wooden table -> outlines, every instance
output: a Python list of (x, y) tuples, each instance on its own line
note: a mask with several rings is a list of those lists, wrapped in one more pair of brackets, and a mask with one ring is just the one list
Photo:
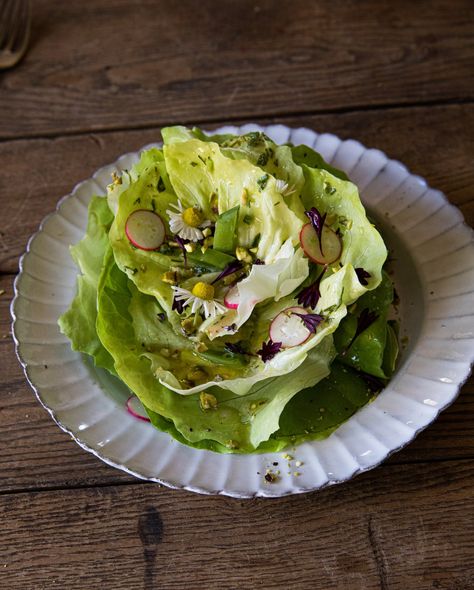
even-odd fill
[(469, 0), (400, 1), (206, 0), (202, 2), (137, 0), (34, 1), (34, 28), (30, 51), (20, 66), (0, 75), (0, 189), (3, 222), (0, 227), (0, 304), (1, 315), (0, 495), (0, 587), (13, 590), (64, 589), (297, 589), (468, 590), (474, 587), (474, 386), (468, 381), (457, 401), (413, 443), (380, 467), (348, 483), (316, 493), (276, 500), (241, 501), (220, 497), (204, 497), (140, 482), (87, 454), (58, 429), (35, 399), (16, 360), (10, 335), (9, 304), (18, 261), (29, 236), (62, 195), (101, 166), (158, 138), (160, 126), (172, 123), (198, 124), (210, 128), (225, 122), (281, 122), (355, 138), (402, 161), (459, 206), (471, 225), (474, 221), (474, 24), (474, 3)]

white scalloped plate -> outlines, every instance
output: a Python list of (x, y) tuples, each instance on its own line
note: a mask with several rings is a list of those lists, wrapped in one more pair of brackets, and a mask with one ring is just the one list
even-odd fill
[[(184, 446), (145, 423), (130, 416), (123, 408), (128, 392), (124, 386), (71, 349), (69, 342), (59, 331), (56, 320), (68, 307), (75, 293), (77, 270), (69, 254), (69, 245), (78, 241), (85, 232), (88, 203), (93, 194), (104, 194), (112, 172), (130, 168), (138, 159), (138, 153), (126, 154), (114, 163), (99, 170), (60, 201), (56, 211), (44, 220), (37, 234), (32, 237), (20, 262), (20, 272), (15, 282), (15, 297), (12, 303), (13, 331), (17, 353), (28, 380), (40, 401), (60, 427), (67, 432), (85, 449), (109, 464), (141, 478), (200, 493), (225, 495), (243, 498), (257, 496), (272, 497), (304, 492), (341, 482), (378, 465), (391, 453), (403, 447), (435, 419), (441, 410), (453, 402), (469, 373), (474, 357), (474, 249), (473, 232), (464, 222), (462, 215), (440, 192), (430, 189), (422, 178), (412, 175), (401, 163), (388, 159), (380, 150), (368, 149), (353, 140), (342, 141), (333, 135), (316, 133), (306, 128), (292, 129), (279, 125), (267, 126), (246, 125), (219, 129), (218, 133), (243, 133), (262, 130), (278, 143), (290, 142), (312, 146), (331, 164), (345, 171), (359, 187), (365, 207), (381, 228), (393, 256), (394, 276), (401, 302), (400, 313), (402, 326), (409, 343), (403, 352), (397, 372), (387, 388), (370, 404), (364, 407), (326, 440), (306, 443), (289, 452), (303, 465), (289, 469), (280, 454), (221, 455)], [(268, 484), (262, 475), (277, 460), (281, 468), (281, 480)]]

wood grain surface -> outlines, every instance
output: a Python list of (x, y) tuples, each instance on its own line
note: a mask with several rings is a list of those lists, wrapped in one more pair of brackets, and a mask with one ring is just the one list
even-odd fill
[(197, 4), (191, 0), (85, 0), (79, 3), (60, 0), (35, 0), (34, 5), (35, 26), (32, 46), (21, 67), (6, 74), (0, 84), (0, 137), (55, 135), (77, 131), (143, 127), (173, 122), (191, 122), (344, 109), (422, 102), (472, 100), (474, 96), (472, 81), (474, 4), (469, 0), (434, 0), (383, 2), (376, 0), (290, 0), (208, 0)]
[(150, 590), (156, 588), (207, 590), (252, 590), (256, 588), (287, 589), (407, 590), (413, 588), (452, 590), (470, 590), (474, 584), (474, 515), (465, 511), (466, 503), (474, 500), (474, 466), (468, 461), (382, 467), (375, 479), (370, 473), (357, 477), (353, 482), (311, 494), (273, 500), (240, 501), (223, 497), (211, 498), (144, 484), (0, 496), (0, 513), (4, 521), (0, 565), (3, 587), (25, 590), (57, 588), (75, 590), (102, 588)]
[(280, 123), (355, 138), (400, 160), (459, 206), (469, 224), (474, 225), (474, 3), (469, 0), (401, 0), (392, 2), (331, 0), (201, 0), (88, 0), (78, 3), (55, 0), (34, 0), (32, 43), (21, 66), (0, 74), (0, 294), (0, 588), (15, 590), (139, 590), (252, 590), (256, 588), (318, 590), (474, 590), (474, 379), (467, 381), (457, 401), (411, 444), (378, 468), (347, 483), (311, 494), (271, 500), (240, 501), (221, 497), (204, 497), (147, 484), (105, 465), (82, 449), (56, 426), (28, 386), (16, 358), (10, 331), (9, 305), (19, 257), (41, 220), (74, 185), (122, 154), (159, 139), (160, 126), (181, 122), (211, 128), (230, 122)]

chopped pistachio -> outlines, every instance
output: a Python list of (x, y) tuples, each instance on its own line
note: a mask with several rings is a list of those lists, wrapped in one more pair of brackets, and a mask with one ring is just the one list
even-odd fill
[(208, 348), (207, 345), (203, 342), (198, 342), (195, 348), (197, 352), (204, 352), (209, 349)]
[(188, 372), (186, 378), (192, 381), (201, 381), (206, 380), (208, 376), (205, 370), (198, 366), (193, 366)]
[(170, 356), (170, 352), (168, 348), (164, 348), (160, 349), (160, 354), (165, 357), (169, 357)]
[(236, 258), (240, 261), (242, 261), (247, 263), (251, 263), (253, 259), (252, 258), (252, 257), (246, 248), (239, 246), (236, 249)]
[[(204, 410), (216, 409), (218, 404), (217, 399), (213, 394), (208, 393), (205, 391), (201, 391), (199, 396), (201, 409)], [(234, 447), (229, 447), (232, 448)]]
[(184, 245), (185, 250), (189, 253), (191, 253), (195, 251), (196, 247), (196, 243), (192, 242), (189, 242)]
[(212, 231), (211, 228), (208, 227), (202, 230), (202, 232), (204, 237), (206, 238), (212, 235)]
[(118, 185), (122, 184), (122, 178), (118, 176), (116, 172), (114, 171), (111, 176), (112, 176), (112, 180), (114, 185)]
[(274, 483), (278, 481), (278, 475), (275, 474), (271, 472), (267, 472), (264, 477), (265, 481), (269, 483)]
[(297, 467), (301, 467), (303, 464), (303, 462), (298, 460), (298, 461), (295, 462), (295, 466)]
[(235, 449), (239, 446), (237, 442), (233, 440), (228, 440), (230, 441), (227, 441), (225, 446), (230, 449)]
[(166, 271), (162, 276), (162, 281), (169, 284), (174, 285), (178, 284), (177, 283), (177, 273), (174, 271)]
[(184, 319), (181, 321), (181, 326), (185, 333), (190, 334), (194, 332), (196, 328), (193, 317), (189, 317)]

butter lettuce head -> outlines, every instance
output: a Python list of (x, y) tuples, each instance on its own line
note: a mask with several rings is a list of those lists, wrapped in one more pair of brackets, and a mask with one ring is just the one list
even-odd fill
[[(373, 395), (364, 374), (386, 381), (393, 372), (398, 349), (396, 335), (387, 318), (393, 294), (389, 278), (381, 273), (387, 252), (380, 234), (367, 218), (356, 188), (343, 174), (327, 165), (321, 157), (307, 147), (278, 146), (263, 134), (206, 136), (199, 130), (174, 127), (163, 129), (164, 149), (153, 148), (142, 153), (138, 163), (109, 185), (106, 199), (95, 197), (91, 202), (86, 237), (71, 250), (80, 270), (77, 294), (69, 310), (59, 319), (61, 330), (71, 339), (73, 348), (93, 356), (97, 365), (117, 375), (141, 400), (155, 426), (188, 445), (220, 452), (248, 452), (279, 449), (298, 441), (326, 436)], [(258, 351), (268, 339), (271, 322), (285, 308), (297, 306), (300, 290), (312, 284), (320, 274), (318, 303), (311, 312), (322, 315), (323, 321), (302, 345), (282, 349), (264, 363)], [(190, 290), (199, 281), (216, 284), (215, 297), (221, 302), (228, 286), (218, 279), (229, 263), (235, 263), (239, 248), (250, 255), (234, 278), (241, 305), (198, 322), (188, 307), (177, 314), (170, 276), (179, 277), (179, 286)], [(309, 261), (299, 242), (300, 229), (309, 221), (304, 212), (314, 207), (326, 216), (326, 224), (339, 234), (343, 247), (340, 259), (324, 268)], [(217, 246), (184, 251), (171, 232), (169, 213), (176, 206), (199, 209), (212, 228), (226, 218)], [(163, 246), (152, 252), (132, 246), (124, 230), (129, 215), (140, 208), (153, 211), (161, 217), (168, 235)], [(378, 317), (358, 335), (358, 319), (368, 308)], [(334, 409), (323, 419), (312, 407), (313, 399), (323, 400)], [(194, 319), (195, 327), (190, 334), (183, 328), (186, 319)], [(207, 377), (194, 380), (189, 377), (191, 369)], [(359, 279), (361, 268), (368, 279)]]

